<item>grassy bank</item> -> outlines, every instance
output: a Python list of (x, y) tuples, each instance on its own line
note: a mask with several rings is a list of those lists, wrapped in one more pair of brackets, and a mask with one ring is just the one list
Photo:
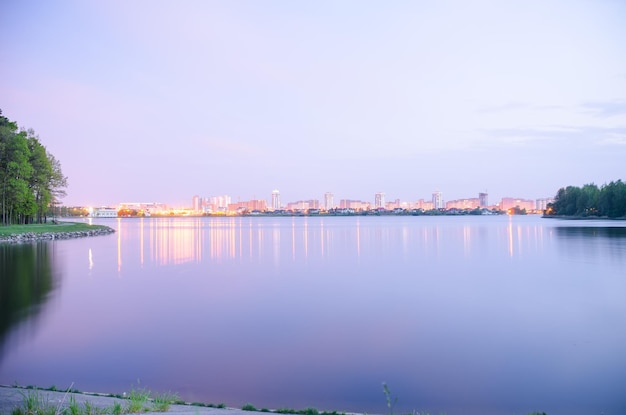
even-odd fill
[[(61, 391), (54, 387), (46, 389), (40, 389), (30, 386), (23, 389), (15, 386), (22, 399), (21, 404), (12, 409), (10, 415), (121, 415), (154, 412), (166, 412), (170, 410), (170, 405), (180, 403), (177, 395), (172, 393), (154, 394), (146, 389), (132, 389), (128, 395), (118, 395), (90, 394), (71, 389)], [(47, 392), (57, 392), (62, 394), (62, 400), (52, 399)], [(92, 400), (86, 399), (91, 396)]]
[[(164, 412), (170, 411), (172, 405), (177, 406), (173, 412), (190, 412), (180, 407), (195, 407), (195, 414), (216, 412), (202, 411), (202, 409), (224, 409), (236, 413), (247, 411), (270, 413), (284, 415), (346, 415), (346, 412), (328, 411), (319, 411), (313, 407), (300, 410), (286, 408), (274, 410), (264, 409), (258, 409), (251, 404), (246, 404), (238, 411), (234, 408), (227, 408), (225, 404), (217, 404), (182, 401), (176, 393), (154, 393), (148, 389), (136, 387), (132, 387), (129, 393), (117, 394), (109, 394), (82, 392), (71, 387), (64, 391), (53, 386), (48, 388), (9, 386), (1, 385), (0, 392), (4, 388), (17, 390), (21, 398), (21, 402), (8, 413), (3, 413), (0, 409), (0, 415), (125, 415)], [(56, 393), (56, 399), (52, 399), (50, 393)]]
[(35, 234), (54, 233), (76, 232), (80, 232), (111, 229), (109, 227), (102, 225), (90, 225), (85, 223), (67, 222), (59, 222), (57, 223), (36, 224), (22, 225), (18, 225), (0, 226), (0, 237), (6, 237), (15, 235), (31, 233)]

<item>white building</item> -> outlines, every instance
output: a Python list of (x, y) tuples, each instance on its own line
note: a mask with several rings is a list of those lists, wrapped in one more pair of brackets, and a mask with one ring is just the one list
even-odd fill
[(107, 217), (117, 217), (117, 209), (113, 208), (98, 208), (93, 210), (91, 216), (94, 217), (104, 218)]
[(328, 211), (329, 210), (334, 208), (334, 194), (330, 192), (326, 192), (324, 196), (324, 209)]
[(484, 194), (483, 192), (479, 193), (479, 206), (482, 207), (487, 207), (488, 205), (488, 194), (485, 190)]
[(375, 194), (375, 201), (374, 205), (376, 209), (386, 208), (385, 207), (385, 193), (379, 192)]
[(554, 198), (539, 198), (541, 199), (536, 199), (536, 210), (541, 211), (546, 210), (549, 203), (554, 203)]
[(229, 204), (231, 204), (231, 197), (227, 195), (222, 195), (224, 196), (217, 196), (209, 197), (209, 204), (214, 206), (215, 210), (227, 209)]
[(280, 197), (280, 193), (278, 190), (274, 190), (272, 191), (271, 200), (271, 207), (273, 210), (277, 210), (281, 208)]
[(434, 206), (434, 209), (441, 209), (445, 208), (445, 206), (442, 194), (440, 191), (434, 191), (432, 195), (432, 202)]

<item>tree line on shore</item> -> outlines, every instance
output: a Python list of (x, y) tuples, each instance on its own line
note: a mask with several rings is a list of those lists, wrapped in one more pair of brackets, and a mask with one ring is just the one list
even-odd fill
[(559, 189), (556, 195), (553, 203), (549, 204), (545, 215), (566, 216), (622, 218), (626, 218), (626, 184), (619, 180), (604, 185), (600, 187), (594, 184), (587, 184), (581, 187), (569, 186)]
[(3, 116), (0, 109), (0, 221), (1, 225), (40, 223), (45, 223), (52, 208), (59, 198), (65, 196), (65, 187), (67, 187), (67, 178), (63, 175), (60, 162), (42, 145), (38, 137), (33, 130), (18, 129), (17, 123)]

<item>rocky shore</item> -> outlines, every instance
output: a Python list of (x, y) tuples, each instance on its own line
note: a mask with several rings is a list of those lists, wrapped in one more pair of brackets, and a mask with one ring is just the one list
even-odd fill
[(31, 242), (43, 240), (50, 240), (65, 239), (86, 237), (110, 234), (115, 232), (114, 229), (106, 227), (107, 228), (101, 228), (90, 230), (59, 232), (48, 232), (38, 233), (30, 232), (14, 234), (6, 236), (0, 236), (0, 242), (15, 243)]

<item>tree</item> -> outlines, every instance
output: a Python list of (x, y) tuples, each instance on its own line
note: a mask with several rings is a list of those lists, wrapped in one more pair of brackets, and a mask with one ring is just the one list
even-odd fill
[(587, 184), (582, 187), (580, 196), (577, 202), (577, 215), (587, 216), (592, 215), (594, 216), (598, 214), (597, 205), (600, 192), (599, 188), (595, 184), (591, 183), (592, 184)]
[(29, 158), (30, 154), (25, 134), (20, 133), (9, 136), (6, 142), (4, 159), (2, 164), (3, 172), (2, 190), (3, 196), (3, 219), (4, 223), (26, 223), (26, 218), (33, 213), (34, 207), (34, 198), (29, 188), (29, 180), (32, 174), (32, 167), (29, 162)]
[(51, 206), (53, 209), (60, 199), (66, 196), (66, 192), (65, 189), (68, 185), (68, 181), (67, 177), (62, 174), (61, 164), (51, 153), (47, 153), (48, 158), (51, 166), (51, 174), (49, 178), (48, 187), (50, 191), (51, 195)]
[(553, 203), (549, 205), (549, 211), (551, 215), (580, 216), (598, 216), (612, 218), (621, 218), (626, 217), (626, 184), (619, 180), (604, 185), (599, 188), (594, 184), (586, 184), (581, 188), (573, 186), (569, 186), (558, 190)]
[(67, 178), (63, 175), (60, 162), (41, 144), (38, 137), (33, 130), (22, 130), (18, 132), (17, 124), (3, 116), (0, 109), (0, 223), (4, 225), (16, 223), (44, 222), (52, 204), (65, 195), (64, 189), (67, 185)]
[(626, 185), (620, 180), (614, 182), (612, 181), (607, 185), (602, 188), (599, 197), (599, 204), (598, 209), (601, 214), (610, 218), (626, 217)]
[(43, 223), (51, 200), (51, 193), (48, 185), (52, 170), (48, 156), (45, 147), (40, 143), (38, 138), (32, 129), (26, 132), (30, 153), (30, 163), (33, 168), (33, 172), (30, 179), (29, 184), (34, 197), (36, 211), (35, 214), (35, 222), (39, 223)]
[(11, 159), (9, 150), (13, 148), (13, 143), (14, 137), (17, 131), (17, 124), (0, 115), (0, 205), (0, 219), (2, 224), (9, 224), (9, 219), (8, 214), (9, 208), (12, 203), (8, 195), (10, 175), (10, 171), (9, 171)]

